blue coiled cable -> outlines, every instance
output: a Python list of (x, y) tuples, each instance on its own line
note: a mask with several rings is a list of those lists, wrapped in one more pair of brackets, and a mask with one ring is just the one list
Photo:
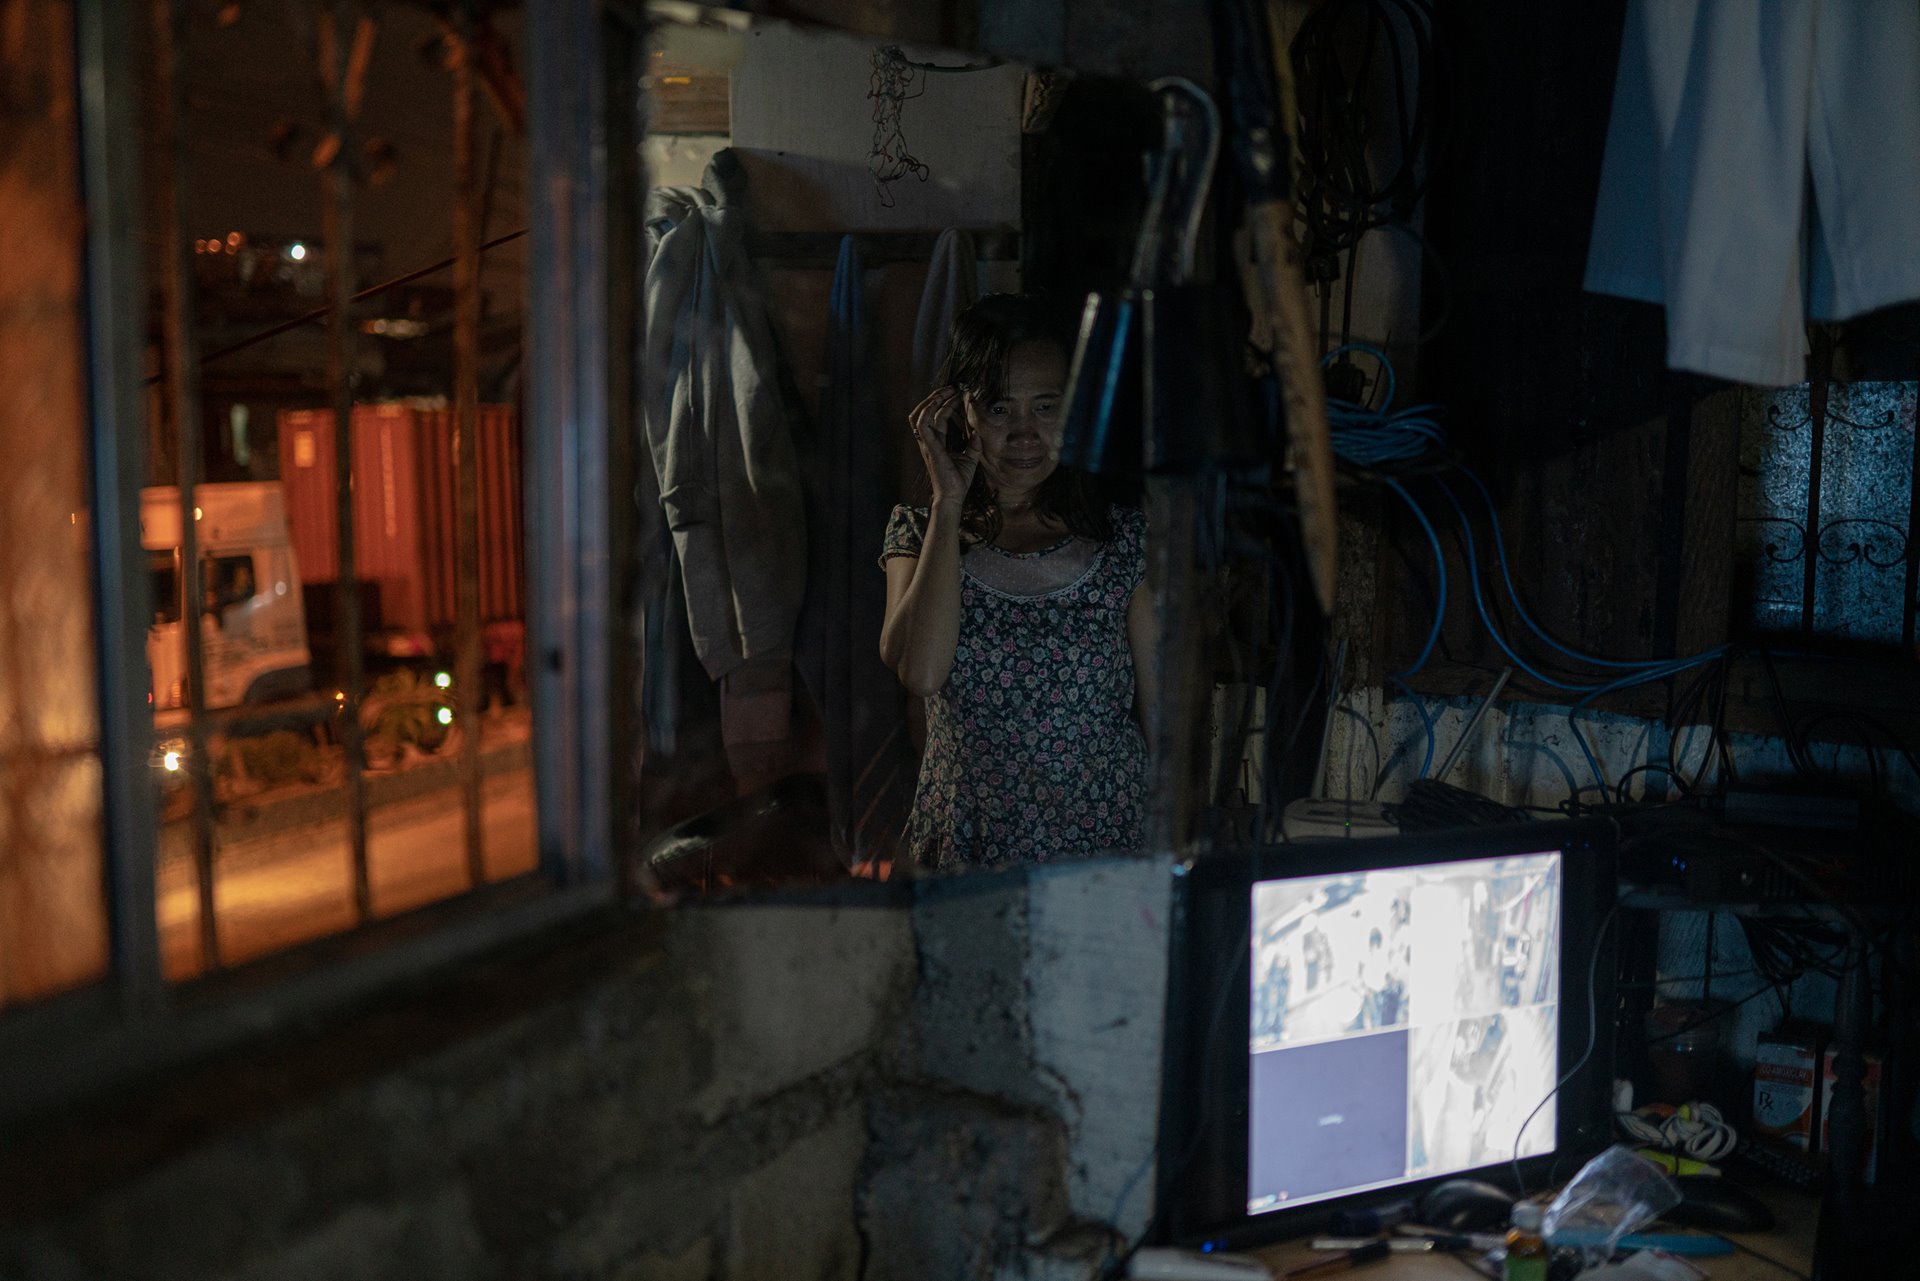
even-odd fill
[[(1457, 515), (1463, 532), (1470, 587), (1479, 618), (1498, 647), (1517, 668), (1547, 687), (1580, 696), (1566, 714), (1574, 737), (1603, 794), (1608, 786), (1605, 775), (1575, 717), (1596, 699), (1610, 692), (1664, 679), (1725, 656), (1727, 645), (1679, 659), (1619, 660), (1587, 654), (1559, 642), (1528, 614), (1517, 591), (1497, 510), (1487, 487), (1470, 469), (1458, 468), (1481, 494), (1491, 521), (1491, 537), (1504, 584), (1517, 616), (1539, 641), (1570, 659), (1623, 673), (1613, 679), (1592, 683), (1570, 681), (1551, 676), (1520, 656), (1493, 621), (1480, 580), (1476, 543), (1468, 514), (1451, 489), (1441, 483), (1440, 490)], [(1328, 417), (1334, 452), (1348, 462), (1365, 467), (1420, 460), (1446, 444), (1444, 433), (1430, 404), (1393, 410), (1398, 380), (1384, 351), (1365, 343), (1346, 343), (1322, 357), (1323, 366), (1344, 355), (1358, 352), (1376, 361), (1386, 382), (1381, 407), (1373, 410), (1339, 398), (1328, 398)], [(1423, 702), (1406, 681), (1428, 662), (1440, 634), (1447, 602), (1447, 573), (1443, 548), (1433, 522), (1403, 484), (1389, 476), (1381, 479), (1413, 512), (1433, 550), (1437, 574), (1436, 613), (1414, 664), (1387, 677), (1396, 690), (1413, 700), (1421, 718), (1427, 746), (1420, 777), (1431, 768), (1435, 745), (1434, 723)]]

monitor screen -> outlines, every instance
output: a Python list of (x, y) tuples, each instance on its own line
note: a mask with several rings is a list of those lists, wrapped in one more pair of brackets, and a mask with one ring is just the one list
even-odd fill
[(1217, 851), (1177, 867), (1176, 924), (1162, 1076), (1164, 1128), (1158, 1179), (1162, 1244), (1230, 1247), (1320, 1230), (1338, 1210), (1410, 1197), (1451, 1176), (1531, 1183), (1611, 1140), (1613, 932), (1605, 928), (1617, 891), (1614, 833), (1606, 823), (1564, 821)]
[(1247, 1212), (1255, 1214), (1511, 1160), (1552, 1151), (1557, 1122), (1550, 1094), (1559, 1075), (1560, 944), (1562, 855), (1556, 850), (1501, 857), (1257, 881), (1251, 889)]

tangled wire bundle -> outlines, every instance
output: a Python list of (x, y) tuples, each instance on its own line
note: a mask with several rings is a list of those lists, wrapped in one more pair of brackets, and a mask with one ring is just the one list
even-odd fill
[(911, 174), (923, 182), (929, 178), (930, 167), (912, 155), (903, 131), (901, 116), (904, 102), (924, 94), (924, 73), (908, 61), (897, 46), (876, 47), (870, 57), (872, 73), (868, 98), (874, 103), (872, 114), (874, 130), (868, 165), (882, 206), (891, 207), (896, 203), (889, 185)]

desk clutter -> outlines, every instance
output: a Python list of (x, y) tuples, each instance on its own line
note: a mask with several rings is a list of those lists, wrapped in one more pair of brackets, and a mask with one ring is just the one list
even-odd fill
[[(1380, 1265), (1381, 1277), (1426, 1275), (1409, 1271), (1417, 1259), (1449, 1257), (1456, 1275), (1462, 1266), (1499, 1281), (1698, 1281), (1756, 1261), (1780, 1275), (1804, 1276), (1795, 1241), (1783, 1240), (1773, 1254), (1739, 1239), (1773, 1231), (1777, 1216), (1768, 1203), (1718, 1173), (1669, 1176), (1659, 1163), (1621, 1145), (1602, 1151), (1551, 1198), (1521, 1198), (1478, 1178), (1446, 1180), (1417, 1197), (1335, 1215), (1335, 1234), (1317, 1236), (1286, 1250), (1255, 1253), (1148, 1248), (1134, 1254), (1125, 1276), (1156, 1281), (1300, 1281)], [(1799, 1196), (1787, 1203), (1795, 1219), (1806, 1220), (1812, 1203)]]

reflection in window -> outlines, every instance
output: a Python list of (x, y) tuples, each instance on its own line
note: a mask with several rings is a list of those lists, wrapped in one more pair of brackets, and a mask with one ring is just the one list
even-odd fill
[(249, 554), (206, 557), (203, 565), (202, 579), (209, 609), (214, 610), (250, 600), (256, 593), (253, 557)]
[(0, 150), (0, 220), (7, 228), (5, 304), (0, 310), (0, 439), (4, 441), (6, 483), (0, 497), (0, 722), (0, 1009), (98, 980), (108, 965), (102, 846), (102, 779), (90, 562), (92, 529), (87, 488), (87, 415), (80, 263), (85, 219), (81, 216), (73, 66), (60, 6), (13, 6), (8, 8), (6, 143)]
[(1830, 383), (1823, 407), (1807, 383), (1758, 396), (1742, 419), (1736, 559), (1737, 614), (1761, 635), (1792, 633), (1886, 651), (1914, 652), (1913, 516), (1915, 453), (1916, 383)]
[(149, 551), (148, 558), (155, 625), (164, 625), (178, 622), (180, 614), (179, 591), (179, 577), (174, 551)]
[[(177, 226), (151, 208), (149, 277), (162, 279), (160, 249), (172, 241), (191, 264), (183, 300), (196, 358), (198, 405), (149, 423), (152, 470), (142, 507), (157, 614), (146, 641), (155, 711), (154, 771), (161, 799), (155, 907), (163, 974), (176, 980), (369, 924), (536, 867), (531, 708), (526, 673), (521, 383), (526, 210), (521, 119), (477, 88), (456, 107), (477, 46), (500, 77), (518, 81), (518, 15), (451, 22), (420, 6), (389, 6), (360, 21), (348, 147), (330, 151), (336, 102), (316, 59), (340, 55), (340, 43), (316, 38), (330, 11), (292, 0), (258, 0), (221, 22), (187, 22), (177, 70), (187, 138)], [(462, 208), (474, 243), (492, 241), (469, 280), (448, 262)], [(328, 325), (310, 322), (342, 292), (358, 294), (343, 324), (347, 353), (335, 359)], [(345, 166), (348, 235), (329, 242), (333, 164)], [(181, 481), (191, 481), (196, 585), (181, 559)], [(335, 431), (336, 362), (351, 372), (350, 440)], [(456, 118), (472, 123), (465, 202), (455, 162)], [(478, 408), (462, 462), (455, 457), (464, 388)], [(477, 485), (475, 528), (463, 531), (462, 472)], [(351, 455), (351, 517), (342, 522), (343, 448)], [(462, 619), (461, 601), (470, 586), (479, 617)]]

